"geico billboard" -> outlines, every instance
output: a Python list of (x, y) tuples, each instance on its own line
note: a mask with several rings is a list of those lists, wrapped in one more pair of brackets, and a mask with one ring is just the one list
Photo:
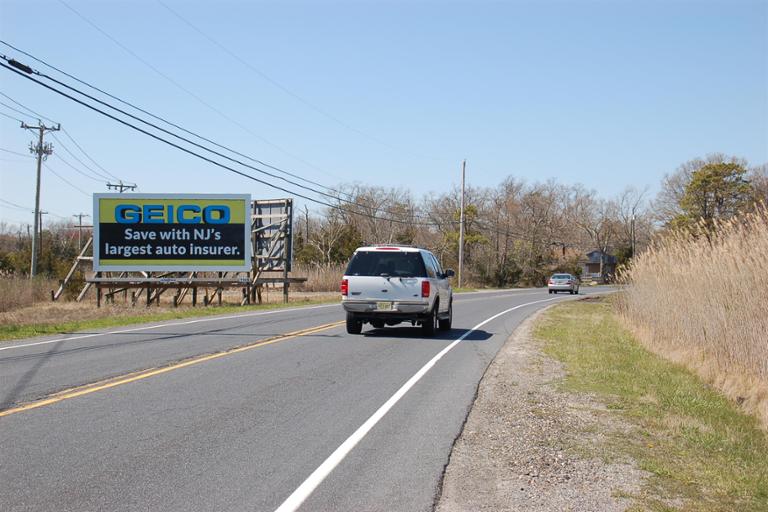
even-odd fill
[(147, 194), (94, 194), (94, 271), (246, 271), (251, 269), (250, 214), (250, 195)]

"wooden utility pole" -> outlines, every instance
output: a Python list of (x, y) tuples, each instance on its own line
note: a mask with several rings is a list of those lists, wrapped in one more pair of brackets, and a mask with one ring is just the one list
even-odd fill
[(39, 215), (38, 231), (39, 243), (37, 248), (38, 250), (38, 262), (42, 257), (43, 233), (43, 215), (47, 214), (50, 212), (40, 210), (38, 213)]
[(459, 246), (459, 256), (458, 279), (458, 287), (462, 288), (463, 268), (464, 245), (465, 223), (465, 174), (466, 160), (464, 160), (462, 164), (461, 192), (460, 209), (460, 223)]
[(38, 122), (38, 126), (31, 126), (21, 122), (21, 129), (38, 130), (38, 143), (30, 142), (30, 153), (37, 155), (36, 182), (35, 207), (34, 214), (34, 234), (32, 240), (31, 257), (30, 278), (34, 278), (37, 272), (38, 252), (38, 244), (39, 246), (38, 234), (40, 223), (40, 201), (41, 169), (42, 163), (53, 151), (53, 146), (49, 143), (44, 143), (44, 135), (46, 131), (57, 131), (61, 129), (60, 124), (55, 127), (47, 127), (42, 122)]
[(85, 227), (93, 227), (91, 226), (84, 226), (82, 222), (83, 217), (90, 217), (89, 214), (80, 213), (78, 214), (73, 214), (73, 217), (78, 218), (78, 226), (74, 226), (78, 228), (78, 251), (82, 250), (82, 229)]

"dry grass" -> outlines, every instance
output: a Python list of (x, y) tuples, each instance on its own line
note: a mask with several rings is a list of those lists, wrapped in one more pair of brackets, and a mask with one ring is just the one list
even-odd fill
[[(208, 309), (212, 311), (217, 309), (216, 301), (212, 300), (212, 305), (206, 308), (201, 304), (194, 309), (187, 299), (183, 305), (173, 309), (170, 297), (163, 296), (160, 305), (145, 306), (143, 302), (138, 302), (136, 306), (123, 302), (121, 298), (117, 298), (114, 304), (104, 304), (101, 308), (97, 308), (94, 301), (85, 300), (79, 303), (72, 301), (42, 301), (28, 306), (16, 308), (10, 311), (0, 312), (0, 327), (15, 325), (48, 325), (115, 317), (124, 317), (149, 316), (161, 313), (180, 312), (195, 310)], [(291, 291), (290, 296), (290, 303), (302, 304), (312, 301), (321, 301), (337, 298), (337, 294), (296, 292)], [(264, 304), (281, 304), (283, 299), (282, 289), (263, 291), (262, 298)], [(225, 307), (240, 307), (240, 295), (232, 293), (228, 296), (225, 292), (222, 303)]]
[(0, 277), (0, 312), (4, 312), (33, 305), (41, 302), (50, 301), (50, 291), (54, 290), (58, 287), (58, 283), (55, 279), (38, 278), (32, 279), (17, 277)]
[(299, 277), (308, 277), (307, 282), (296, 286), (297, 290), (309, 292), (338, 292), (345, 267), (343, 266), (320, 267), (312, 265), (294, 265), (291, 275)]
[[(97, 309), (93, 301), (85, 301), (80, 303), (64, 301), (56, 302), (44, 302), (0, 313), (0, 341), (43, 335), (106, 328), (132, 324), (222, 314), (234, 314), (250, 311), (285, 307), (282, 303), (282, 291), (278, 289), (278, 293), (266, 292), (262, 295), (263, 303), (259, 305), (239, 306), (239, 300), (227, 300), (226, 295), (220, 307), (215, 300), (212, 305), (192, 307), (188, 302), (177, 308), (172, 307), (169, 300), (162, 301), (160, 306), (154, 304), (150, 307), (140, 304), (133, 306), (118, 299), (114, 304), (106, 304)], [(291, 292), (289, 307), (333, 302), (338, 301), (338, 293), (306, 292)], [(235, 295), (231, 299), (239, 299)]]
[(756, 415), (768, 429), (768, 211), (763, 209), (754, 214), (720, 226), (717, 235), (710, 241), (706, 238), (680, 234), (668, 237), (647, 252), (639, 256), (625, 276), (628, 287), (617, 302), (621, 317), (645, 346), (662, 355), (695, 370), (702, 378), (741, 405), (744, 410)]

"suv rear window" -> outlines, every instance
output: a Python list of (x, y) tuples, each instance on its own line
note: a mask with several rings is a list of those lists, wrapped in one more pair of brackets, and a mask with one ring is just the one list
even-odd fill
[(390, 252), (368, 251), (358, 251), (353, 257), (345, 271), (345, 275), (352, 276), (377, 276), (386, 275), (392, 277), (427, 277), (426, 269), (421, 254), (417, 252)]
[(571, 279), (571, 275), (567, 274), (556, 274), (551, 277), (554, 279)]

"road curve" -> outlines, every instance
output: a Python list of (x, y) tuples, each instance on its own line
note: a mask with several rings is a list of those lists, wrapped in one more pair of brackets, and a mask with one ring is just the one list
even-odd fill
[(5, 510), (182, 510), (388, 510), (431, 510), (454, 439), (459, 434), (485, 368), (520, 321), (540, 307), (572, 298), (566, 295), (550, 296), (542, 288), (456, 295), (453, 331), (426, 339), (412, 327), (373, 329), (366, 325), (362, 336), (347, 336), (338, 304), (177, 321), (105, 331), (0, 344), (0, 502)]

